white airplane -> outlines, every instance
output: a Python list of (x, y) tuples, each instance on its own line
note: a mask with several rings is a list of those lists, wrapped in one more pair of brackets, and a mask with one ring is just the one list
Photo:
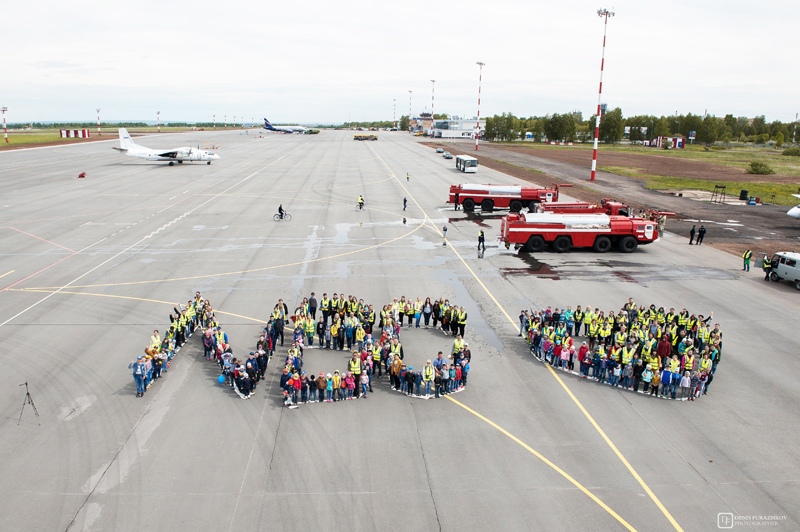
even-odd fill
[(211, 161), (219, 159), (220, 156), (210, 151), (189, 147), (182, 147), (169, 150), (155, 150), (135, 144), (125, 128), (119, 128), (119, 136), (120, 146), (112, 148), (126, 155), (137, 157), (151, 161), (168, 161), (170, 166), (174, 166), (174, 162), (182, 163), (185, 161), (205, 161), (210, 166)]
[(305, 127), (297, 125), (289, 126), (281, 126), (277, 127), (273, 126), (267, 118), (264, 118), (265, 125), (262, 127), (265, 129), (276, 132), (291, 133), (305, 133), (306, 129)]
[[(791, 217), (800, 219), (800, 204), (798, 204), (798, 205), (794, 207), (787, 212), (787, 215)], [(799, 198), (800, 198), (800, 194), (792, 194), (792, 196)]]

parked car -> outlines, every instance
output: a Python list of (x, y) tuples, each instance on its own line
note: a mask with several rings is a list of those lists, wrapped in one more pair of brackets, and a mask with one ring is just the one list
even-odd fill
[(436, 151), (436, 153), (444, 153), (444, 150), (441, 148), (437, 148)]
[(446, 151), (443, 153), (443, 157), (446, 159), (452, 159), (453, 157), (451, 153)]

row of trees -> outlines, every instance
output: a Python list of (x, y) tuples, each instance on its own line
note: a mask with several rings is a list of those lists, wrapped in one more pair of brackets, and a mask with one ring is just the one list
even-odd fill
[[(662, 116), (644, 115), (624, 117), (621, 108), (614, 108), (605, 112), (600, 123), (599, 140), (606, 143), (617, 143), (625, 137), (632, 141), (645, 141), (661, 136), (681, 135), (688, 138), (691, 132), (695, 132), (695, 142), (703, 144), (712, 144), (719, 141), (728, 143), (734, 141), (764, 144), (771, 140), (778, 146), (790, 139), (794, 140), (798, 122), (784, 123), (777, 121), (767, 123), (763, 115), (754, 118), (736, 117), (730, 114), (722, 118), (710, 115), (703, 116), (694, 114)], [(569, 112), (562, 114), (557, 113), (540, 117), (519, 118), (510, 113), (504, 113), (487, 118), (485, 137), (489, 140), (511, 141), (523, 138), (528, 132), (536, 142), (546, 139), (550, 141), (587, 142), (593, 140), (595, 127), (595, 114), (584, 121), (580, 112)], [(630, 128), (626, 137), (626, 127)]]

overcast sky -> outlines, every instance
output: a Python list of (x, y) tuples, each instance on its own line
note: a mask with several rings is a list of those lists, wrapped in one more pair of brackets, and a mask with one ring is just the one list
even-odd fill
[(159, 109), (162, 122), (224, 120), (267, 117), (275, 123), (340, 123), (345, 121), (392, 120), (395, 99), (397, 117), (409, 113), (409, 90), (414, 115), (431, 109), (431, 79), (435, 79), (435, 111), (471, 117), (477, 113), (478, 61), (484, 62), (481, 107), (482, 117), (505, 112), (528, 116), (580, 110), (586, 119), (596, 109), (604, 22), (596, 13), (600, 7), (616, 12), (609, 20), (602, 101), (622, 109), (624, 115), (685, 113), (745, 116), (766, 115), (767, 120), (793, 121), (800, 108), (797, 29), (800, 2), (796, 0), (749, 1), (729, 0), (617, 0), (614, 5), (582, 0), (455, 0), (353, 1), (349, 0), (239, 1), (176, 0), (121, 2), (42, 0), (35, 2), (5, 2), (3, 6), (0, 106), (8, 106), (8, 121), (93, 121), (100, 106), (102, 120), (154, 120)]

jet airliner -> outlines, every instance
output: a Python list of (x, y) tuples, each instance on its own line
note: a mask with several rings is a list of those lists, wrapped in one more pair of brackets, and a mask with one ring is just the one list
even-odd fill
[(267, 118), (264, 118), (265, 125), (262, 127), (265, 129), (276, 132), (291, 133), (306, 133), (306, 128), (302, 126), (297, 125), (289, 126), (279, 126), (277, 127), (273, 126)]

